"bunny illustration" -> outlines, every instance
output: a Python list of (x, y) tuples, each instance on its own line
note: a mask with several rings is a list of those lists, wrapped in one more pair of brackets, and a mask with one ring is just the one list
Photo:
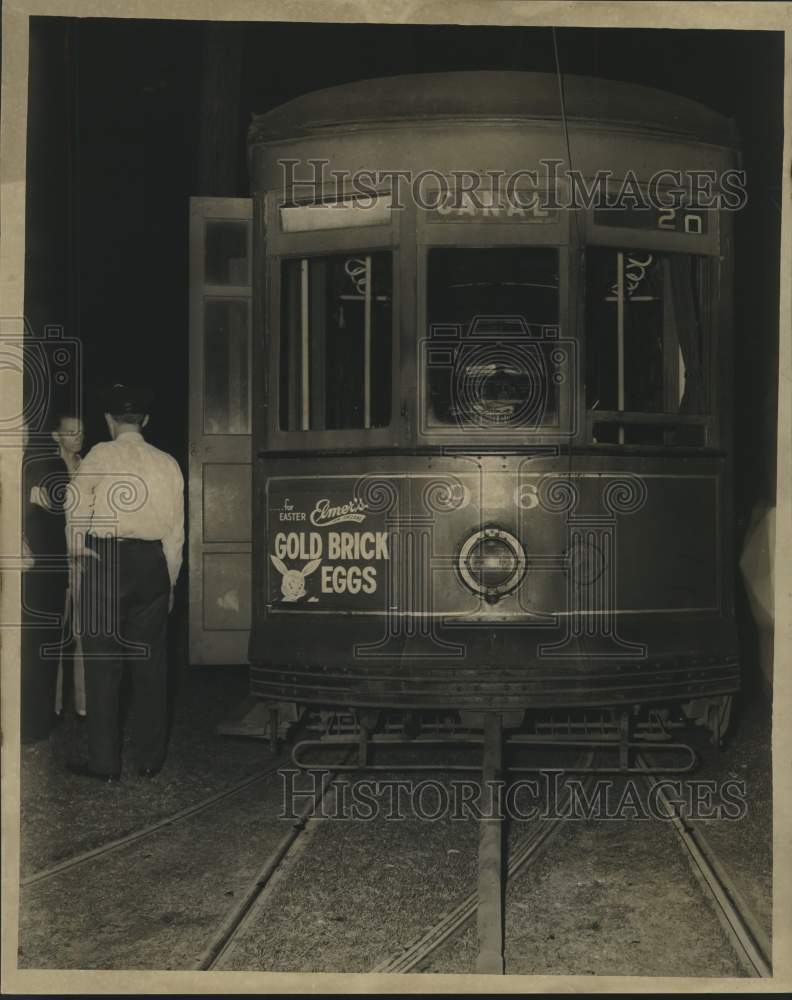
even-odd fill
[(274, 566), (282, 574), (281, 587), (284, 602), (296, 602), (306, 594), (305, 578), (316, 570), (321, 563), (321, 559), (310, 560), (301, 570), (287, 568), (283, 561), (275, 555), (270, 555), (271, 560)]

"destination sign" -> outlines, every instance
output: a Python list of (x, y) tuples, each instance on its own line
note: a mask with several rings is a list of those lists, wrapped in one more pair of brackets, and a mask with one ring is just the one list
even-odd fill
[(626, 207), (624, 208), (611, 208), (595, 209), (593, 215), (595, 224), (610, 227), (673, 232), (690, 235), (704, 235), (708, 234), (709, 211), (696, 208), (684, 208)]
[(391, 197), (387, 195), (364, 199), (352, 199), (321, 202), (299, 205), (284, 205), (280, 207), (281, 230), (285, 233), (295, 233), (385, 225), (391, 222)]
[(427, 219), (432, 222), (477, 221), (475, 222), (553, 224), (559, 222), (559, 209), (546, 206), (539, 193), (519, 190), (508, 192), (497, 192), (490, 190), (465, 191), (461, 192), (452, 189), (434, 205), (426, 210)]

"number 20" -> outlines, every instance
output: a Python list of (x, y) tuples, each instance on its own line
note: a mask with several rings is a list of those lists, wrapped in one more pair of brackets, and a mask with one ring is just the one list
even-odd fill
[[(702, 217), (697, 214), (689, 213), (684, 215), (684, 229), (685, 233), (698, 235), (702, 233)], [(677, 209), (670, 209), (659, 214), (657, 225), (659, 229), (668, 230), (675, 230)]]

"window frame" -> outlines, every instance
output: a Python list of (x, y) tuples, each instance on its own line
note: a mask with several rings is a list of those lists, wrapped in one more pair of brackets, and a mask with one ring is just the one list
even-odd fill
[[(575, 305), (579, 294), (578, 277), (574, 266), (575, 250), (571, 212), (560, 211), (554, 221), (534, 223), (494, 218), (460, 220), (452, 217), (438, 218), (418, 209), (415, 228), (416, 314), (414, 377), (416, 389), (412, 405), (416, 416), (416, 434), (419, 444), (429, 446), (463, 446), (468, 450), (475, 450), (476, 446), (512, 448), (576, 443), (580, 436), (579, 415), (582, 396), (582, 380), (580, 376), (580, 340), (574, 327)], [(428, 254), (435, 249), (484, 249), (509, 247), (544, 248), (557, 251), (559, 259), (559, 302), (558, 317), (559, 335), (562, 340), (575, 340), (577, 358), (573, 360), (569, 392), (559, 394), (559, 431), (548, 427), (527, 434), (516, 429), (506, 434), (502, 431), (471, 427), (428, 427), (426, 388), (421, 381), (425, 374), (421, 360), (421, 344), (427, 333), (428, 307)]]
[[(253, 312), (252, 289), (253, 253), (253, 227), (248, 218), (234, 215), (225, 205), (229, 200), (214, 199), (219, 203), (203, 217), (200, 230), (201, 236), (197, 251), (200, 255), (194, 266), (198, 269), (193, 277), (196, 288), (200, 287), (200, 306), (197, 300), (193, 308), (200, 309), (201, 346), (200, 351), (202, 409), (200, 435), (214, 438), (231, 437), (237, 438), (251, 435), (254, 419), (253, 368), (254, 364), (253, 347)], [(210, 431), (206, 429), (207, 412), (206, 401), (206, 312), (208, 303), (217, 301), (245, 302), (247, 312), (247, 367), (246, 430), (233, 430)], [(246, 227), (247, 282), (242, 284), (233, 283), (213, 284), (206, 281), (206, 255), (209, 243), (208, 232), (210, 226), (218, 223), (231, 223)]]
[[(731, 326), (726, 329), (724, 323), (723, 276), (721, 248), (722, 217), (720, 211), (711, 210), (709, 232), (701, 235), (595, 224), (594, 209), (579, 213), (585, 218), (582, 254), (578, 328), (581, 345), (582, 396), (581, 401), (586, 446), (595, 450), (644, 451), (674, 453), (681, 450), (712, 451), (721, 447), (721, 390), (722, 338), (730, 336)], [(590, 248), (602, 248), (617, 251), (647, 251), (659, 254), (685, 254), (700, 258), (710, 292), (709, 310), (711, 318), (704, 345), (705, 391), (710, 406), (707, 414), (673, 414), (644, 411), (621, 411), (591, 410), (588, 405), (587, 382), (587, 359), (590, 346), (587, 309), (587, 282), (586, 251)], [(648, 425), (673, 427), (698, 426), (703, 427), (704, 439), (702, 444), (672, 443), (594, 442), (593, 428), (598, 422), (626, 426)]]
[[(277, 382), (277, 411), (275, 415), (275, 421), (278, 432), (284, 433), (344, 435), (356, 432), (368, 434), (376, 432), (389, 430), (393, 423), (394, 415), (393, 398), (391, 402), (388, 423), (383, 426), (355, 427), (345, 428), (331, 427), (283, 428), (281, 421), (281, 407), (284, 401), (282, 381), (279, 370)], [(283, 304), (284, 274), (287, 264), (294, 263), (301, 265), (306, 262), (328, 261), (334, 258), (348, 258), (350, 251), (339, 253), (313, 254), (309, 256), (283, 256), (278, 259), (280, 266), (278, 276), (281, 306)], [(394, 267), (394, 252), (390, 249), (378, 251), (367, 249), (360, 256), (373, 256), (378, 253), (388, 255), (391, 273), (391, 339), (395, 333), (394, 311), (395, 301), (395, 286), (397, 278)], [(315, 396), (309, 391), (307, 404), (309, 422), (316, 403), (322, 409), (327, 387), (327, 383)], [(282, 360), (282, 350), (284, 339), (283, 314), (281, 310), (279, 321), (278, 365)], [(306, 406), (301, 385), (294, 403), (304, 411)], [(326, 375), (326, 362), (319, 351), (320, 361), (317, 370)], [(309, 350), (309, 358), (313, 357), (316, 352), (313, 345)], [(371, 392), (369, 388), (369, 415), (371, 411)], [(309, 319), (308, 326), (308, 334), (311, 339), (311, 324)], [(393, 362), (393, 345), (391, 341), (391, 366)], [(316, 362), (310, 360), (309, 368)], [(305, 368), (301, 377), (305, 378)], [(393, 381), (391, 377), (391, 389), (393, 389)], [(310, 296), (310, 279), (308, 286)]]
[[(267, 281), (270, 292), (267, 310), (271, 334), (268, 355), (268, 398), (271, 402), (268, 420), (268, 450), (327, 450), (371, 448), (394, 445), (399, 433), (399, 371), (398, 367), (400, 318), (401, 313), (399, 291), (400, 257), (399, 248), (381, 242), (357, 240), (354, 246), (339, 248), (336, 244), (332, 247), (304, 249), (300, 252), (267, 257)], [(353, 253), (363, 255), (378, 252), (388, 253), (391, 259), (393, 292), (391, 316), (391, 392), (390, 423), (385, 427), (333, 429), (283, 429), (280, 425), (280, 398), (282, 287), (281, 281), (282, 267), (285, 261)]]
[[(263, 303), (260, 314), (263, 325), (266, 365), (261, 379), (266, 387), (265, 399), (260, 402), (266, 411), (258, 425), (265, 427), (264, 447), (267, 452), (343, 451), (390, 448), (400, 442), (400, 375), (401, 333), (403, 323), (401, 294), (403, 258), (400, 242), (405, 229), (402, 211), (391, 208), (389, 223), (289, 233), (281, 232), (280, 209), (296, 204), (310, 204), (322, 200), (333, 200), (337, 193), (334, 186), (327, 185), (318, 197), (301, 199), (287, 198), (283, 191), (271, 191), (258, 197), (260, 227), (264, 238), (265, 254), (260, 261), (254, 260), (254, 268), (263, 279)], [(390, 423), (387, 427), (311, 430), (285, 430), (280, 427), (280, 400), (282, 265), (285, 260), (337, 255), (378, 253), (390, 252), (392, 269), (391, 392)], [(376, 194), (387, 195), (390, 191), (384, 187)]]
[[(732, 219), (713, 210), (707, 233), (700, 235), (594, 224), (592, 210), (561, 211), (555, 221), (531, 224), (496, 220), (434, 218), (410, 204), (391, 211), (390, 224), (286, 234), (280, 231), (280, 207), (295, 202), (272, 190), (254, 198), (257, 238), (254, 242), (253, 280), (256, 287), (253, 344), (259, 346), (262, 333), (266, 351), (254, 348), (254, 357), (262, 360), (254, 369), (253, 426), (264, 432), (261, 445), (265, 452), (378, 452), (417, 448), (460, 447), (468, 451), (477, 448), (548, 446), (598, 451), (666, 453), (719, 451), (723, 446), (721, 408), (729, 405), (721, 386), (730, 349), (728, 341), (732, 331), (730, 286)], [(474, 435), (427, 428), (417, 381), (421, 377), (420, 342), (426, 328), (428, 251), (436, 247), (478, 248), (540, 245), (559, 252), (559, 336), (575, 342), (577, 369), (568, 398), (569, 414), (561, 413), (562, 432), (538, 431), (520, 439), (482, 430)], [(589, 412), (586, 395), (587, 337), (585, 253), (588, 247), (689, 253), (706, 259), (710, 322), (706, 389), (710, 403), (708, 415)], [(393, 269), (391, 424), (386, 428), (286, 432), (279, 427), (280, 319), (281, 301), (280, 272), (283, 259), (346, 253), (364, 253), (391, 252)], [(592, 442), (592, 424), (605, 421), (640, 424), (704, 424), (706, 437), (705, 445)]]
[[(428, 273), (429, 255), (435, 250), (547, 249), (557, 253), (559, 278), (558, 289), (558, 324), (560, 342), (574, 340), (574, 333), (569, 332), (570, 258), (570, 249), (566, 244), (524, 239), (473, 241), (465, 230), (465, 243), (456, 240), (421, 244), (418, 248), (419, 327), (417, 331), (416, 382), (417, 386), (418, 432), (421, 439), (430, 444), (469, 441), (474, 450), (478, 441), (488, 444), (499, 442), (507, 447), (525, 446), (570, 440), (576, 433), (574, 415), (578, 407), (579, 387), (575, 373), (576, 361), (572, 360), (568, 367), (572, 374), (566, 383), (567, 391), (559, 391), (558, 429), (547, 424), (530, 433), (521, 428), (508, 429), (489, 429), (478, 427), (474, 424), (457, 426), (430, 425), (429, 421), (427, 372), (422, 359), (422, 347), (428, 332)], [(481, 228), (472, 224), (471, 229)]]
[[(251, 297), (238, 294), (221, 295), (211, 294), (203, 297), (203, 324), (202, 335), (203, 381), (201, 389), (203, 402), (202, 435), (209, 437), (231, 437), (250, 436), (252, 432), (253, 416), (253, 376), (252, 337), (251, 333), (252, 321), (252, 306)], [(209, 393), (207, 383), (208, 366), (206, 362), (207, 348), (207, 306), (219, 303), (243, 303), (246, 309), (246, 348), (247, 390), (243, 403), (243, 412), (246, 426), (240, 430), (209, 430), (207, 426)], [(231, 413), (231, 395), (229, 391), (229, 418)], [(236, 290), (242, 286), (225, 286)], [(206, 286), (215, 289), (222, 286)]]

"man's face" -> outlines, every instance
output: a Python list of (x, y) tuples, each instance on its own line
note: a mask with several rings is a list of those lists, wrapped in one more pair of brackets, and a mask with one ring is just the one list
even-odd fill
[(61, 419), (58, 430), (53, 435), (60, 446), (67, 452), (75, 455), (82, 447), (84, 434), (81, 419), (69, 417)]

